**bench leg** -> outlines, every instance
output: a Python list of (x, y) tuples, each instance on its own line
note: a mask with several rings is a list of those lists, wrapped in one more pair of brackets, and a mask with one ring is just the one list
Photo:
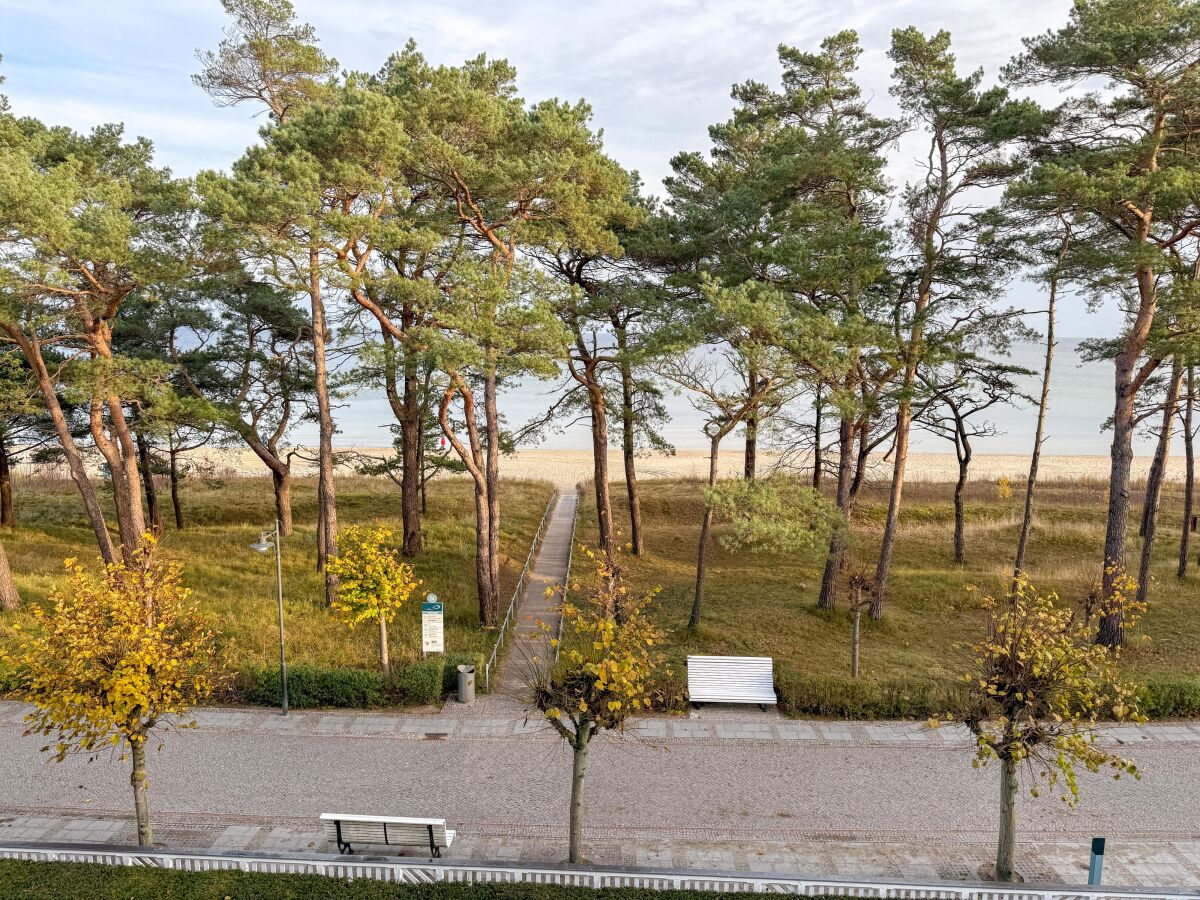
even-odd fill
[(428, 836), (431, 853), (431, 858), (440, 858), (440, 850), (437, 845), (435, 839), (433, 825), (428, 826)]
[(337, 821), (335, 824), (335, 838), (340, 854), (352, 854), (353, 852), (349, 842), (343, 840), (341, 822)]

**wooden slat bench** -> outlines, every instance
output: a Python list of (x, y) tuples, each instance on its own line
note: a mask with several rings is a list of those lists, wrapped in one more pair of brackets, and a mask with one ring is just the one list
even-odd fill
[(320, 815), (325, 838), (337, 844), (340, 853), (353, 853), (351, 844), (371, 844), (393, 846), (428, 846), (432, 857), (440, 857), (442, 849), (450, 847), (455, 837), (455, 831), (448, 829), (445, 819), (413, 818), (324, 813)]
[(756, 704), (765, 709), (767, 705), (775, 705), (777, 701), (773, 681), (773, 660), (769, 657), (688, 656), (687, 660), (689, 701), (695, 705), (706, 703), (719, 703)]

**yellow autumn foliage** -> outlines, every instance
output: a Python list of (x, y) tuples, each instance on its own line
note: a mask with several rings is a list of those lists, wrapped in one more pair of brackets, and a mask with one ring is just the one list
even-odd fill
[[(1078, 800), (1077, 765), (1093, 773), (1107, 768), (1116, 778), (1124, 774), (1140, 777), (1136, 765), (1097, 741), (1097, 727), (1101, 721), (1144, 721), (1137, 704), (1136, 688), (1119, 678), (1117, 653), (1092, 641), (1093, 628), (1071, 608), (1060, 603), (1056, 594), (1041, 594), (1025, 575), (1020, 575), (1010, 596), (982, 601), (989, 617), (987, 638), (972, 646), (972, 667), (962, 676), (967, 701), (954, 719), (966, 725), (976, 738), (976, 766), (1003, 759), (1026, 763), (1053, 788), (1061, 784), (1063, 799), (1073, 806)], [(1115, 580), (1123, 593), (1135, 590), (1132, 580), (1118, 572)], [(1131, 627), (1136, 618), (1136, 605), (1122, 597)], [(1035, 796), (1039, 791), (1036, 780), (1030, 787)]]
[[(647, 610), (657, 590), (639, 598), (631, 597), (617, 569), (607, 556), (583, 549), (594, 570), (583, 603), (566, 602), (561, 606), (565, 636), (559, 662), (534, 687), (536, 701), (551, 723), (562, 730), (562, 716), (571, 720), (574, 730), (562, 732), (569, 738), (603, 729), (619, 728), (630, 715), (650, 709), (654, 696), (654, 674), (662, 664), (661, 653), (656, 649), (663, 644), (663, 632), (648, 619)], [(570, 587), (577, 593), (584, 587), (577, 582)]]
[(60, 761), (73, 751), (92, 753), (115, 746), (143, 747), (153, 726), (167, 719), (185, 716), (191, 706), (210, 697), (224, 680), (224, 670), (212, 632), (199, 617), (189, 589), (182, 585), (180, 565), (155, 561), (155, 539), (148, 533), (141, 548), (128, 563), (113, 563), (97, 574), (69, 558), (64, 563), (68, 579), (52, 593), (50, 610), (31, 606), (35, 627), (25, 634), (17, 650), (2, 658), (17, 674), (19, 696), (36, 708), (26, 716), (27, 733), (53, 737), (48, 749)]
[(351, 526), (339, 536), (338, 555), (326, 563), (339, 584), (332, 607), (351, 628), (365, 621), (390, 622), (421, 583), (415, 576), (412, 566), (402, 561), (394, 546), (393, 532), (385, 527), (366, 528)]

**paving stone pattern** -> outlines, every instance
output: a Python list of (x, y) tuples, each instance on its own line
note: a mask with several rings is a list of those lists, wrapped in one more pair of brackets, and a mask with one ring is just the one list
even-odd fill
[[(752, 708), (704, 708), (687, 716), (638, 719), (624, 735), (607, 735), (595, 746), (589, 767), (588, 857), (596, 863), (808, 874), (967, 878), (993, 853), (996, 798), (995, 771), (973, 772), (967, 735), (952, 728), (931, 731), (915, 723), (793, 721)], [(452, 857), (558, 863), (564, 858), (569, 756), (538, 716), (509, 705), (465, 709), (454, 704), (429, 715), (297, 711), (285, 718), (266, 710), (201, 710), (197, 728), (165, 735), (167, 748), (149, 759), (157, 839), (170, 846), (282, 852), (333, 850), (322, 841), (315, 817), (322, 811), (444, 816), (460, 833)], [(1051, 797), (1022, 801), (1019, 864), (1028, 880), (1084, 881), (1090, 836), (1109, 837), (1106, 882), (1162, 886), (1200, 884), (1200, 727), (1189, 722), (1106, 729), (1103, 741), (1125, 745), (1146, 771), (1139, 784), (1082, 775), (1083, 805), (1073, 812)], [(52, 841), (129, 844), (136, 838), (128, 808), (126, 764), (116, 759), (47, 761), (36, 737), (22, 737), (20, 704), (0, 702), (0, 841)]]
[[(666, 834), (661, 831), (630, 829), (616, 835), (606, 828), (584, 828), (588, 863), (670, 869), (703, 869), (785, 875), (857, 876), (914, 879), (975, 879), (994, 852), (993, 843), (982, 841), (933, 845), (857, 840), (850, 836), (825, 836), (798, 840), (715, 840)], [(173, 815), (159, 815), (155, 835), (161, 845), (223, 851), (254, 851), (284, 854), (295, 851), (337, 853), (315, 822), (231, 822), (221, 817), (192, 815), (185, 820)], [(1105, 884), (1126, 886), (1185, 887), (1200, 885), (1200, 840), (1124, 840), (1110, 841), (1105, 863)], [(68, 816), (0, 814), (0, 842), (57, 842), (135, 845), (137, 827), (129, 817), (100, 814)], [(476, 828), (461, 834), (444, 858), (549, 864), (563, 863), (567, 847), (561, 830), (532, 835)], [(1018, 841), (1019, 872), (1028, 882), (1086, 884), (1088, 864), (1088, 841), (1038, 838)], [(357, 854), (425, 858), (419, 849), (358, 847)]]

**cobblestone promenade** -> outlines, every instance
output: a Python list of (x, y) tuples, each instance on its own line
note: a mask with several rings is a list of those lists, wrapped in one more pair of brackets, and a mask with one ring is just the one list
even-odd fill
[[(967, 878), (991, 853), (997, 804), (996, 771), (973, 771), (965, 734), (951, 730), (930, 731), (911, 723), (798, 722), (753, 710), (705, 709), (688, 718), (650, 718), (596, 742), (588, 776), (588, 854), (596, 862), (808, 873)], [(166, 748), (148, 759), (158, 839), (170, 845), (235, 849), (326, 850), (314, 818), (324, 811), (446, 817), (461, 834), (452, 856), (549, 861), (564, 859), (570, 757), (552, 732), (513, 702), (494, 697), (469, 710), (448, 705), (441, 716), (301, 712), (283, 718), (263, 710), (206, 710), (197, 729), (168, 734)], [(1140, 783), (1083, 775), (1083, 803), (1074, 811), (1052, 797), (1022, 800), (1020, 860), (1027, 879), (1084, 881), (1089, 837), (1108, 836), (1107, 883), (1194, 885), (1200, 883), (1200, 726), (1167, 724), (1111, 729), (1104, 739), (1125, 743), (1146, 772)], [(125, 764), (114, 760), (48, 762), (36, 737), (22, 737), (20, 705), (0, 702), (0, 840), (133, 842)]]

